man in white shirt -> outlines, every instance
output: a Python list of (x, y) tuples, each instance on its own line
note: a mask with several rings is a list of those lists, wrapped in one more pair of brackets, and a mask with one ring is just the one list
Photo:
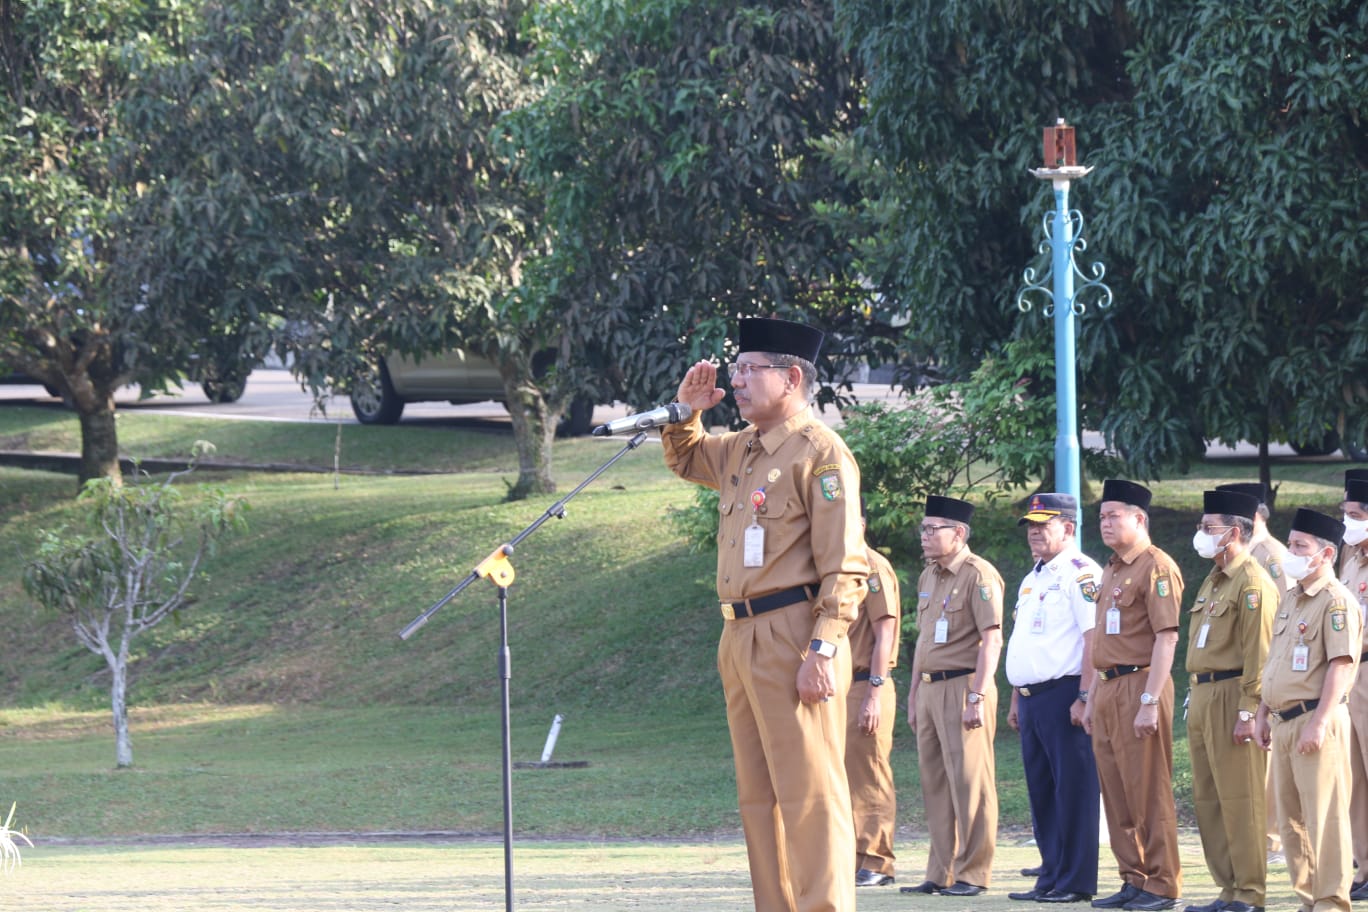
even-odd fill
[(1006, 675), (1013, 687), (1008, 722), (1019, 733), (1036, 841), (1042, 860), (1036, 883), (1030, 891), (1009, 894), (1009, 899), (1047, 903), (1074, 903), (1089, 899), (1096, 893), (1098, 871), (1099, 789), (1091, 739), (1082, 727), (1083, 710), (1095, 671), (1090, 658), (1090, 639), (1096, 616), (1097, 586), (1102, 574), (1099, 565), (1076, 548), (1077, 502), (1072, 495), (1060, 493), (1035, 494), (1019, 524), (1027, 526), (1027, 540), (1036, 564), (1021, 582), (1006, 657)]

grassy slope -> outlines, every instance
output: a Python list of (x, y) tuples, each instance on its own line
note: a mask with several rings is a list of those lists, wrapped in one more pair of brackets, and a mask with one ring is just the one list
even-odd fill
[[(0, 467), (0, 630), (0, 764), (0, 798), (14, 798), (49, 834), (318, 829), (498, 828), (498, 612), (493, 588), (480, 581), (405, 643), (396, 632), (466, 575), (491, 549), (543, 514), (556, 498), (505, 505), (511, 442), (489, 432), (348, 427), (343, 432), (343, 462), (383, 469), (432, 466), (462, 473), (406, 478), (233, 473), (204, 477), (249, 495), (251, 533), (227, 545), (195, 586), (199, 600), (178, 626), (165, 625), (141, 640), (130, 702), (146, 712), (135, 717), (135, 773), (110, 775), (103, 662), (77, 646), (63, 624), (36, 611), (17, 584), (33, 528), (57, 525), (72, 516), (70, 477)], [(661, 835), (734, 828), (732, 777), (712, 654), (720, 622), (712, 607), (711, 556), (688, 553), (664, 517), (690, 501), (690, 490), (667, 474), (652, 443), (626, 457), (518, 548), (509, 606), (515, 758), (536, 759), (552, 714), (568, 717), (557, 758), (591, 758), (591, 770), (564, 775), (516, 774), (519, 826), (530, 831)], [(213, 440), (223, 458), (331, 466), (336, 427), (210, 421), (129, 414), (120, 419), (125, 448), (141, 456), (174, 456), (198, 436)], [(1203, 487), (1253, 477), (1251, 466), (1222, 461), (1160, 486), (1155, 538), (1182, 562), (1193, 592), (1207, 570), (1187, 545)], [(0, 409), (0, 448), (73, 449), (75, 420), (53, 409)], [(1283, 532), (1292, 502), (1334, 505), (1344, 464), (1299, 462), (1279, 468), (1284, 507), (1273, 528)], [(1013, 586), (1028, 562), (1008, 506), (982, 510), (974, 542)], [(1014, 740), (1004, 723), (998, 749), (1004, 824), (1024, 825), (1027, 816)], [(566, 491), (618, 448), (584, 439), (557, 445), (557, 475)], [(895, 759), (904, 825), (921, 825), (911, 737), (900, 724)], [(905, 555), (896, 562), (914, 579), (920, 563)], [(1179, 793), (1183, 794), (1184, 745), (1179, 741)], [(1090, 522), (1089, 552), (1102, 551)]]

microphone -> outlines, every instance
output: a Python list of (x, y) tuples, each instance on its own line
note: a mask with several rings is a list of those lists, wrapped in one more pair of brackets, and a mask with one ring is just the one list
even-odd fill
[(649, 411), (626, 416), (595, 427), (592, 432), (592, 436), (608, 436), (642, 431), (664, 425), (685, 421), (690, 417), (692, 410), (689, 405), (682, 403), (672, 403)]

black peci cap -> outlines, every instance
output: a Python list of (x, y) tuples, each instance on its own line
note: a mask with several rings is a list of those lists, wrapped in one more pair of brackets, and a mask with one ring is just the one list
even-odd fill
[(1345, 471), (1344, 476), (1346, 481), (1353, 480), (1368, 480), (1368, 469), (1354, 468)]
[(791, 355), (812, 362), (816, 362), (824, 340), (824, 334), (815, 328), (791, 321), (765, 318), (744, 318), (739, 321), (739, 353), (756, 352)]
[(1116, 501), (1132, 505), (1147, 510), (1151, 502), (1152, 494), (1148, 488), (1133, 482), (1121, 479), (1109, 479), (1104, 482), (1101, 502)]
[(1237, 491), (1219, 490), (1205, 491), (1203, 495), (1203, 513), (1208, 514), (1233, 515), (1252, 520), (1257, 513), (1260, 502), (1256, 497)]
[(1346, 500), (1362, 503), (1368, 503), (1368, 478), (1363, 479), (1346, 479), (1345, 488)]
[(1217, 485), (1215, 491), (1231, 491), (1245, 494), (1255, 497), (1261, 505), (1267, 505), (1268, 501), (1267, 490), (1262, 482), (1249, 482), (1245, 483), (1229, 483)]
[(1299, 508), (1294, 515), (1291, 526), (1291, 530), (1315, 536), (1330, 542), (1338, 543), (1342, 539), (1344, 532), (1344, 524), (1335, 518), (1307, 508)]
[(947, 519), (967, 524), (971, 522), (975, 509), (974, 504), (959, 499), (934, 495), (928, 495), (926, 505), (925, 516), (930, 517)]

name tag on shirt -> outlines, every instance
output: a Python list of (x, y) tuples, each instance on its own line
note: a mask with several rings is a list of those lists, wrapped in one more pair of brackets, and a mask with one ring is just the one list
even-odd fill
[(763, 567), (763, 559), (765, 530), (757, 523), (746, 528), (744, 534), (743, 567)]

